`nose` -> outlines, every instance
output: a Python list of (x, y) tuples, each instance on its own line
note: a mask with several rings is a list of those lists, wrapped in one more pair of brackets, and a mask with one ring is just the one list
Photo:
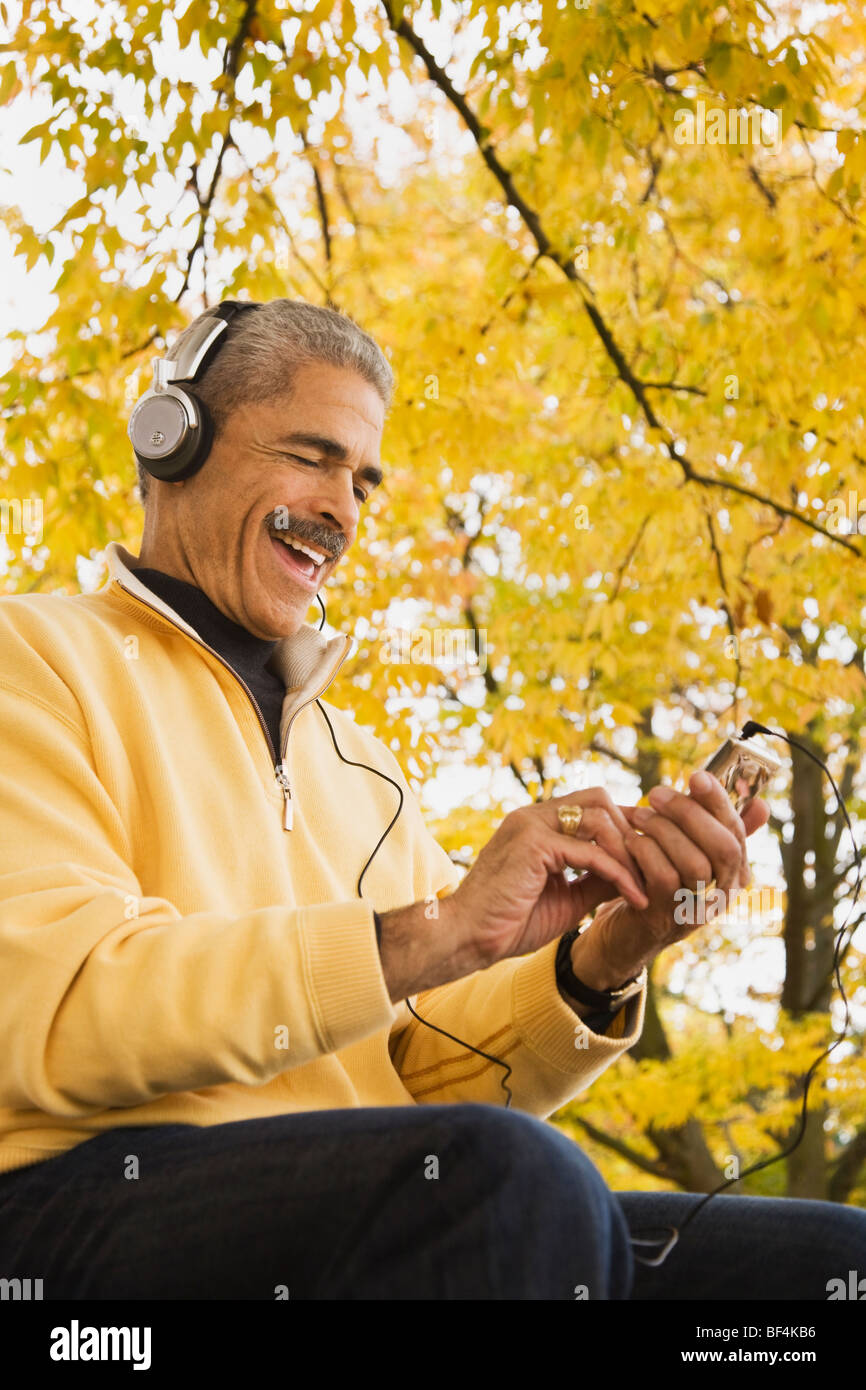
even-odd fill
[(333, 476), (328, 480), (327, 495), (321, 499), (319, 514), (323, 521), (344, 534), (346, 547), (354, 541), (357, 530), (360, 512), (360, 506), (354, 492), (355, 482), (351, 467), (334, 470), (337, 476)]

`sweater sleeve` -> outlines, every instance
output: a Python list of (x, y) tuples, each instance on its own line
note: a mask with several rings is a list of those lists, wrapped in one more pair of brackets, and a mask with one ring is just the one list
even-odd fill
[[(504, 1105), (509, 1087), (513, 1107), (544, 1118), (574, 1098), (638, 1040), (643, 1025), (645, 991), (628, 1002), (613, 1019), (605, 1035), (592, 1034), (557, 991), (554, 968), (557, 940), (527, 956), (511, 959), (447, 985), (421, 993), (412, 1004), (421, 1018), (459, 1039), (458, 1043), (430, 1029), (411, 1015), (391, 1053), (405, 1087), (420, 1103), (481, 1102)], [(489, 1055), (483, 1058), (469, 1046)]]
[[(574, 1098), (641, 1037), (647, 990), (633, 997), (614, 1017), (603, 1036), (590, 1031), (560, 993), (554, 976), (558, 938), (533, 953), (504, 961), (464, 978), (419, 994), (409, 1001), (422, 1019), (444, 1032), (434, 1031), (408, 1013), (408, 1020), (392, 1029), (391, 1054), (404, 1085), (418, 1103), (484, 1102), (503, 1106), (510, 1088), (512, 1107), (545, 1118)], [(459, 871), (426, 827), (418, 832), (423, 848), (421, 875), (426, 878), (427, 915), (436, 916), (436, 900), (455, 890), (462, 878)], [(424, 824), (420, 807), (408, 788), (412, 812)], [(483, 1057), (467, 1045), (489, 1055)]]
[(182, 915), (169, 900), (142, 895), (122, 818), (98, 777), (78, 706), (61, 682), (30, 681), (26, 670), (15, 684), (8, 669), (0, 675), (0, 1074), (0, 1105), (75, 1117), (108, 1107), (133, 1107), (163, 1094), (235, 1082), (254, 1085), (390, 1027), (396, 1015), (381, 971), (371, 905), (359, 900), (298, 908), (268, 907), (240, 916), (206, 912)]

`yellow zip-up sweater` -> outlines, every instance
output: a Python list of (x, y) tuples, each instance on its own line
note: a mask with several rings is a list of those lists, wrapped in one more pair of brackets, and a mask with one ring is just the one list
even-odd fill
[[(117, 1125), (214, 1124), (316, 1109), (473, 1101), (503, 1105), (502, 1069), (426, 1027), (389, 999), (376, 943), (373, 908), (382, 911), (452, 892), (462, 877), (425, 826), (420, 807), (389, 748), (342, 710), (326, 704), (344, 757), (378, 767), (403, 787), (403, 811), (366, 871), (359, 900), (357, 876), (398, 806), (397, 790), (381, 778), (339, 760), (316, 698), (331, 684), (350, 652), (352, 637), (325, 638), (311, 624), (279, 643), (272, 660), (287, 686), (281, 725), (283, 774), (277, 779), (260, 715), (244, 684), (179, 615), (134, 577), (136, 557), (112, 543), (107, 583), (96, 594), (12, 596), (0, 599), (0, 1172), (42, 1161)], [(555, 988), (555, 943), (423, 993), (411, 1002), (433, 1024), (510, 1063), (514, 1107), (545, 1118), (581, 1090), (639, 1037), (646, 997), (631, 1000), (604, 1037), (589, 1033)]]

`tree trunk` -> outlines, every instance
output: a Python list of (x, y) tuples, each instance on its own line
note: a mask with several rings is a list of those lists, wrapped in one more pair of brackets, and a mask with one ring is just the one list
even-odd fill
[[(725, 1177), (716, 1164), (705, 1140), (701, 1126), (697, 1120), (691, 1119), (683, 1125), (669, 1129), (660, 1129), (650, 1123), (646, 1131), (667, 1171), (669, 1178), (687, 1191), (708, 1192), (719, 1186)], [(654, 986), (651, 975), (648, 986), (644, 1027), (640, 1038), (630, 1050), (630, 1056), (637, 1060), (651, 1059), (665, 1061), (670, 1059), (672, 1055), (657, 1008)]]
[(800, 1143), (787, 1160), (787, 1196), (826, 1200), (828, 1183), (826, 1145), (823, 1125), (827, 1112), (826, 1105), (816, 1110), (809, 1109), (806, 1128)]

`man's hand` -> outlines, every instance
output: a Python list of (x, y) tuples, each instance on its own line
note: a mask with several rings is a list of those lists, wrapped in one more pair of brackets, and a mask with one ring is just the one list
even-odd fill
[[(748, 886), (751, 880), (745, 839), (769, 820), (769, 807), (758, 798), (751, 802), (741, 818), (717, 778), (700, 771), (691, 776), (689, 795), (658, 786), (649, 793), (650, 808), (620, 807), (633, 829), (624, 838), (625, 845), (641, 869), (650, 904), (642, 910), (621, 900), (601, 906), (590, 928), (572, 946), (572, 968), (588, 987), (603, 991), (615, 988), (636, 975), (666, 947), (695, 931), (695, 924), (675, 921), (675, 895), (682, 887), (696, 893), (700, 882), (707, 888), (712, 881), (726, 895)], [(707, 922), (724, 909), (722, 904), (709, 899), (702, 919)]]
[[(596, 787), (541, 801), (508, 814), (480, 852), (472, 869), (452, 894), (439, 900), (435, 922), (426, 919), (422, 903), (382, 914), (381, 960), (392, 1001), (484, 968), (508, 957), (533, 952), (561, 935), (602, 902), (620, 897), (638, 909), (649, 909), (639, 869), (623, 842), (631, 830), (624, 814), (603, 788)], [(564, 804), (583, 807), (584, 813), (578, 836), (564, 834), (558, 822), (557, 808)], [(571, 883), (565, 876), (565, 868), (589, 872)]]

